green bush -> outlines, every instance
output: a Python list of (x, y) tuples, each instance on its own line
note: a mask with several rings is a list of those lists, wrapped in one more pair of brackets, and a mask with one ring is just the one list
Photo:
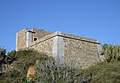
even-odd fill
[(92, 81), (91, 79), (90, 83), (120, 83), (120, 62), (118, 61), (112, 61), (108, 63), (99, 63), (93, 66), (92, 66), (89, 68), (85, 70), (84, 70), (87, 74), (90, 73), (91, 73), (92, 77)]
[(5, 56), (6, 54), (6, 49), (0, 47), (0, 56)]
[(13, 65), (13, 69), (12, 69), (7, 72), (0, 75), (0, 80), (1, 78), (0, 83), (27, 83), (26, 77), (28, 69), (30, 66), (34, 66), (36, 64), (36, 60), (43, 61), (41, 60), (47, 59), (47, 56), (45, 54), (39, 53), (33, 50), (21, 50), (16, 52), (14, 51), (12, 52), (8, 55), (12, 57), (14, 54), (16, 59), (12, 64)]
[(5, 61), (4, 60), (6, 56), (6, 49), (0, 47), (0, 65), (4, 63)]
[(16, 59), (16, 50), (12, 50), (14, 51), (8, 52), (7, 56), (10, 57), (11, 57), (12, 60)]
[(55, 63), (56, 62), (52, 59), (48, 59), (47, 61), (44, 61), (39, 64), (36, 65), (36, 70), (35, 83), (89, 83), (91, 79), (91, 75), (90, 74), (86, 74), (82, 71), (81, 70), (68, 67), (62, 64), (63, 65)]
[(120, 45), (114, 45), (108, 44), (104, 44), (103, 47), (103, 54), (105, 57), (108, 63), (109, 62), (113, 60), (120, 60)]
[(20, 79), (21, 77), (20, 72), (16, 70), (11, 70), (13, 71), (10, 71), (6, 73), (2, 73), (0, 76), (0, 83), (20, 83)]

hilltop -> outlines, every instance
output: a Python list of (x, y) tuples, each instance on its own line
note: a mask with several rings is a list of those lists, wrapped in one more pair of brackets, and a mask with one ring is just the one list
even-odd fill
[[(118, 44), (117, 46), (109, 45), (105, 44), (103, 47), (103, 53), (100, 53), (105, 55), (106, 61), (101, 63), (98, 63), (93, 66), (88, 67), (90, 68), (82, 69), (78, 69), (69, 67), (66, 65), (60, 65), (55, 63), (54, 59), (53, 59), (42, 53), (39, 53), (33, 50), (27, 50), (13, 51), (9, 53), (8, 52), (7, 59), (2, 65), (8, 65), (12, 67), (9, 70), (9, 71), (1, 73), (0, 76), (0, 82), (3, 83), (29, 83), (30, 81), (27, 77), (28, 68), (31, 66), (34, 66), (35, 68), (35, 76), (31, 76), (35, 79), (33, 81), (36, 83), (40, 82), (45, 83), (120, 83), (120, 63), (119, 58), (120, 54), (120, 47)], [(36, 63), (37, 60), (39, 60), (40, 61)]]

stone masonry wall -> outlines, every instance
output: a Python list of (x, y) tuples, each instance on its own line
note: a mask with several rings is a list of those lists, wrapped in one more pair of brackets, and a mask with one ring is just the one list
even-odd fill
[(25, 29), (21, 31), (16, 33), (16, 50), (20, 50), (21, 49), (26, 48), (26, 34), (28, 30), (29, 29)]
[(95, 43), (93, 43), (79, 40), (80, 39), (76, 39), (68, 38), (64, 37), (65, 48), (64, 49), (64, 60), (67, 65), (71, 66), (77, 68), (75, 67), (80, 68), (84, 68), (89, 67), (89, 66), (94, 64), (100, 61), (99, 54), (97, 48), (98, 43), (93, 42)]
[[(54, 39), (56, 36), (63, 37), (63, 43), (60, 44), (63, 45), (64, 45), (63, 52), (62, 50), (61, 48), (60, 50), (59, 47), (57, 47), (58, 49), (56, 49), (57, 53), (57, 57), (61, 57), (62, 56), (64, 59), (64, 63), (68, 65), (69, 66), (77, 68), (84, 68), (89, 67), (89, 66), (94, 64), (100, 61), (98, 49), (97, 47), (100, 43), (98, 41), (82, 37), (76, 36), (69, 34), (62, 33), (56, 34), (58, 33), (55, 33), (48, 35), (42, 38), (41, 39), (31, 43), (30, 48), (34, 49), (40, 52), (43, 52), (50, 56), (54, 56), (55, 55), (51, 52), (53, 52), (53, 48), (55, 43)], [(62, 53), (64, 55), (59, 56), (61, 53), (59, 52), (62, 52)], [(56, 44), (58, 43), (55, 44), (57, 45), (60, 43)]]
[[(58, 32), (53, 33), (46, 31), (43, 30), (43, 31), (35, 29), (31, 30), (36, 33), (33, 33), (33, 37), (37, 37), (38, 39), (38, 40), (31, 42), (28, 48), (33, 49), (39, 52), (45, 53), (46, 55), (59, 58), (59, 61), (61, 61), (69, 66), (76, 68), (84, 68), (89, 67), (89, 66), (94, 64), (100, 61), (100, 53), (99, 55), (100, 49), (99, 51), (100, 47), (100, 43), (96, 40), (86, 38), (64, 33)], [(23, 30), (17, 33), (17, 41), (16, 39), (17, 45), (17, 50), (24, 48), (26, 48), (26, 34), (28, 30), (26, 29)]]
[(51, 33), (53, 32), (48, 32), (48, 31), (35, 28), (34, 28), (31, 30), (35, 33), (33, 33), (33, 37), (37, 37), (39, 39), (45, 36), (50, 34)]
[(39, 52), (44, 53), (49, 56), (52, 56), (53, 42), (54, 44), (53, 39), (55, 35), (54, 33), (49, 35), (48, 35), (44, 37), (43, 37), (40, 39), (31, 43), (29, 48), (32, 49), (33, 49)]
[[(36, 37), (38, 40), (47, 35), (53, 32), (48, 32), (49, 31), (41, 30), (41, 29), (33, 28), (32, 31), (28, 30), (28, 29), (24, 29), (22, 31), (16, 33), (16, 50), (25, 49), (27, 45), (26, 41), (27, 42), (27, 32), (29, 32), (29, 31), (32, 32), (32, 36), (31, 37), (33, 37), (32, 40), (33, 40), (34, 37)], [(32, 41), (33, 42), (33, 41)]]

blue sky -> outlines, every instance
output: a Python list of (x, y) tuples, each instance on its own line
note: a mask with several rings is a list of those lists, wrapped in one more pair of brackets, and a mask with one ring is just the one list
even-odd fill
[(5, 46), (3, 47), (7, 48), (7, 51), (15, 50), (16, 32), (21, 30), (25, 28), (29, 28), (30, 29), (33, 27), (35, 27), (43, 29), (50, 31), (60, 31), (90, 38), (96, 39), (100, 41), (101, 43), (102, 44), (107, 43), (116, 44), (120, 44), (120, 0), (0, 0), (0, 46)]

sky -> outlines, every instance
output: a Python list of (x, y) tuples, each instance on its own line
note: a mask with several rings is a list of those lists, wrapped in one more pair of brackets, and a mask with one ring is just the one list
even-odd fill
[(8, 50), (6, 51), (11, 51), (15, 49), (16, 45), (16, 32), (17, 32), (25, 28), (27, 28), (31, 29), (34, 27), (47, 30), (52, 32), (59, 31), (89, 38), (95, 39), (100, 41), (102, 45), (103, 44), (105, 43), (112, 44), (120, 44), (120, 0), (0, 0), (0, 46), (5, 48)]

